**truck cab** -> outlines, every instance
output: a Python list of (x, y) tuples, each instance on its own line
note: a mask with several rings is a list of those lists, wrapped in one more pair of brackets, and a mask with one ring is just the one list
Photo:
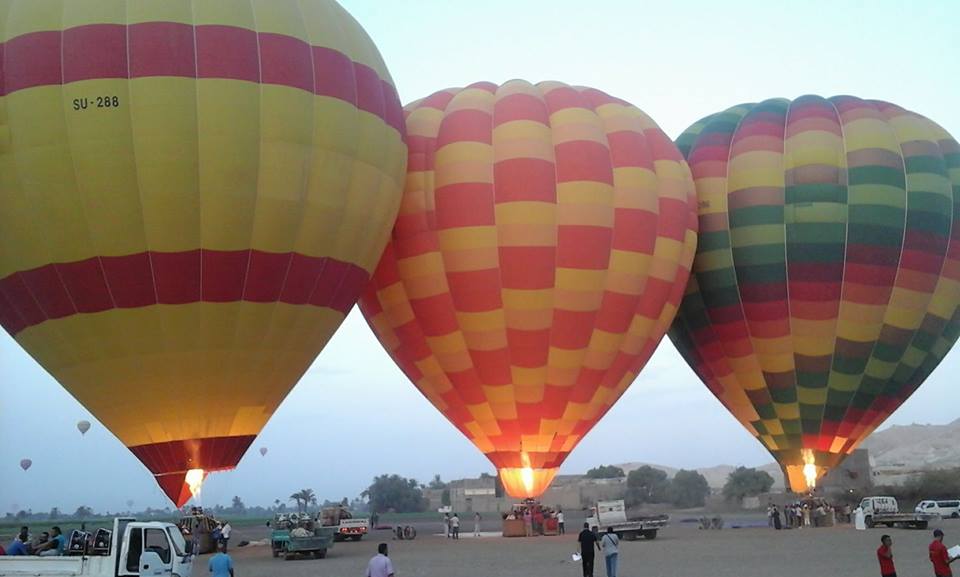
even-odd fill
[(139, 522), (131, 518), (118, 518), (114, 520), (112, 531), (100, 530), (92, 541), (87, 533), (80, 531), (72, 532), (69, 540), (70, 546), (63, 556), (55, 557), (24, 556), (0, 557), (0, 577), (191, 577), (192, 557), (190, 549), (178, 528), (171, 523), (155, 522)]

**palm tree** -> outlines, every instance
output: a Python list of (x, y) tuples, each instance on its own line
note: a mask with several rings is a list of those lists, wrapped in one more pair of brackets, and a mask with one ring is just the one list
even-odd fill
[(303, 489), (292, 494), (288, 499), (296, 501), (298, 512), (302, 513), (308, 504), (317, 504), (317, 499), (313, 489)]

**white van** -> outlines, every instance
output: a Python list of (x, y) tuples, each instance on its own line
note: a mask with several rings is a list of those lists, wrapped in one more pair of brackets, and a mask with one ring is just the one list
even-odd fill
[(899, 512), (897, 500), (893, 497), (885, 496), (875, 496), (862, 499), (860, 506), (864, 513), (865, 517), (869, 517), (876, 516), (880, 514), (895, 514)]
[(944, 518), (960, 518), (960, 500), (923, 500), (916, 506), (915, 511), (919, 513), (937, 514)]

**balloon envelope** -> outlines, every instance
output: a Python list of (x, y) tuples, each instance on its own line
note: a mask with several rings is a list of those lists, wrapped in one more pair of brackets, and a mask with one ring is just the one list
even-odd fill
[(791, 101), (777, 99), (735, 107), (699, 121), (677, 140), (693, 171), (699, 197), (700, 241), (690, 283), (670, 336), (680, 352), (714, 394), (779, 461), (793, 490), (804, 491), (848, 454), (910, 396), (946, 355), (960, 333), (960, 222), (960, 148), (950, 135), (930, 120), (889, 103), (844, 96), (829, 98), (807, 96)]
[(32, 460), (28, 459), (22, 459), (20, 462), (20, 467), (25, 471), (29, 469), (32, 465)]
[(261, 456), (265, 456), (267, 454), (268, 450), (266, 447), (261, 447), (259, 450)]
[(91, 426), (90, 421), (82, 420), (77, 423), (77, 428), (83, 436), (89, 430)]
[(268, 2), (165, 2), (82, 0), (49, 4), (12, 0), (3, 6), (3, 129), (0, 133), (0, 325), (152, 471), (168, 497), (182, 505), (187, 470), (217, 471), (234, 467), (291, 387), (299, 379), (353, 305), (380, 256), (399, 204), (406, 157), (400, 104), (382, 59), (362, 28), (333, 0), (279, 0)]
[(486, 83), (440, 92), (406, 107), (409, 153), (407, 182), (402, 207), (388, 247), (360, 306), (380, 341), (417, 388), (498, 467), (505, 489), (514, 497), (536, 497), (544, 492), (567, 455), (631, 384), (668, 328), (685, 285), (696, 241), (695, 203), (689, 171), (675, 146), (643, 111), (599, 91), (549, 82), (534, 85), (513, 80), (501, 86)]

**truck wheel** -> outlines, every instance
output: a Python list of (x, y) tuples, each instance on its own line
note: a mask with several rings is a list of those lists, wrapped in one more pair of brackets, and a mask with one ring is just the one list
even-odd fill
[(960, 518), (960, 513), (956, 512), (954, 512), (953, 514), (952, 512), (951, 518), (958, 519), (956, 518)]
[(314, 552), (315, 557), (319, 559), (323, 559), (325, 558), (327, 553), (327, 549), (323, 548), (325, 549), (321, 549)]
[(888, 522), (884, 524), (887, 526), (885, 527), (891, 528), (895, 525), (894, 524), (893, 522)]
[(623, 534), (623, 538), (628, 541), (634, 541), (638, 539), (638, 533), (635, 531), (630, 531)]
[(865, 526), (868, 528), (872, 528), (874, 527), (873, 518), (874, 517), (867, 515), (864, 520), (865, 522)]
[(280, 553), (279, 549), (275, 548), (273, 548), (272, 551), (272, 555), (274, 558), (278, 558)]
[(927, 529), (928, 525), (928, 521), (921, 521), (916, 524), (916, 528), (921, 529)]
[(294, 558), (294, 554), (288, 551), (284, 553), (284, 560), (288, 561), (293, 559)]
[(656, 539), (657, 535), (657, 530), (647, 530), (643, 532), (643, 534), (644, 538), (648, 540), (652, 540)]

